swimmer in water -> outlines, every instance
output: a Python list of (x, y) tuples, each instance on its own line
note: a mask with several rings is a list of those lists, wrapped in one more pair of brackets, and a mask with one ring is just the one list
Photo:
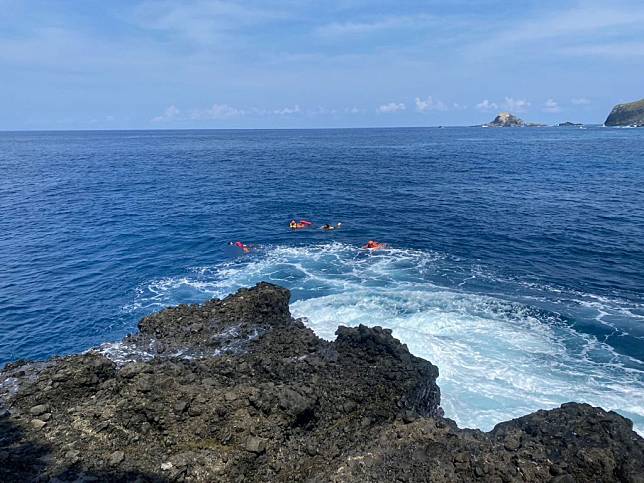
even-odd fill
[(234, 246), (241, 249), (244, 253), (250, 253), (251, 250), (249, 246), (239, 241), (234, 242), (230, 241), (228, 244), (231, 246)]
[(370, 240), (362, 247), (369, 250), (377, 250), (385, 248), (386, 245), (373, 240)]
[(320, 228), (326, 231), (330, 231), (332, 230), (339, 229), (340, 228), (342, 224), (340, 223), (336, 223), (338, 224), (334, 226), (333, 225), (325, 224)]
[(298, 229), (309, 228), (312, 224), (311, 222), (304, 220), (300, 220), (300, 222), (296, 222), (295, 220), (291, 220), (289, 224), (289, 228), (294, 229)]

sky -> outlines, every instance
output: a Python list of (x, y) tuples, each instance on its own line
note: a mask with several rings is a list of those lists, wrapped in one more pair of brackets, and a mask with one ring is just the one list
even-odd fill
[(289, 128), (467, 125), (489, 122), (499, 111), (511, 111), (527, 121), (549, 123), (571, 121), (601, 124), (614, 104), (644, 98), (644, 1), (492, 0), (413, 1), (395, 0), (245, 0), (0, 0), (0, 130), (66, 129)]

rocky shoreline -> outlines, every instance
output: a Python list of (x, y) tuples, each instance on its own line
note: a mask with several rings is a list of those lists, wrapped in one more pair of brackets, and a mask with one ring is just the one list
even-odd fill
[(572, 402), (550, 411), (540, 411), (496, 426), (491, 432), (461, 429), (442, 415), (437, 367), (412, 355), (388, 330), (377, 327), (338, 328), (336, 341), (324, 341), (289, 314), (289, 291), (271, 284), (261, 284), (228, 297), (198, 305), (180, 305), (142, 319), (138, 333), (127, 337), (119, 347), (120, 358), (96, 351), (39, 362), (19, 362), (6, 366), (0, 374), (0, 481), (453, 481), (536, 482), (611, 481), (644, 482), (644, 440), (632, 430), (632, 423), (616, 413)]

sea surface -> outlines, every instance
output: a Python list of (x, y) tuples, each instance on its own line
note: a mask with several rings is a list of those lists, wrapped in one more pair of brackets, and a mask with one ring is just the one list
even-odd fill
[[(324, 130), (63, 132), (0, 132), (0, 363), (82, 351), (102, 344), (106, 354), (119, 347), (113, 343), (135, 329), (138, 319), (165, 306), (220, 297), (265, 279), (292, 289), (291, 310), (324, 338), (333, 339), (338, 324), (389, 326), (413, 353), (439, 366), (443, 409), (462, 426), (488, 430), (500, 421), (575, 399), (614, 410), (632, 419), (640, 432), (644, 432), (644, 130), (593, 127), (524, 129), (449, 128)], [(310, 230), (290, 231), (289, 220), (308, 219), (318, 224)], [(370, 253), (360, 248), (369, 238), (389, 244), (388, 249)], [(254, 247), (247, 256), (226, 243), (237, 239)], [(343, 223), (342, 229), (327, 233), (318, 228), (324, 223)]]

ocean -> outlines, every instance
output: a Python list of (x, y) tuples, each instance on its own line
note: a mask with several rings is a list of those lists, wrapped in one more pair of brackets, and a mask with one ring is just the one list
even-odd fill
[[(134, 330), (140, 317), (170, 305), (204, 301), (265, 280), (292, 290), (291, 311), (322, 337), (332, 339), (338, 325), (379, 325), (388, 327), (416, 354), (439, 366), (443, 409), (462, 426), (489, 430), (500, 421), (573, 400), (613, 409), (633, 420), (638, 431), (644, 434), (644, 130), (593, 127), (516, 129), (447, 128), (312, 130), (237, 130), (60, 132), (0, 132), (0, 365), (25, 358), (38, 359), (100, 347), (107, 355), (119, 348), (113, 343)], [(292, 231), (287, 227), (290, 219), (307, 219), (317, 224), (312, 229)], [(388, 244), (386, 249), (368, 253), (360, 247), (370, 238)], [(253, 246), (247, 256), (227, 243), (239, 240)], [(331, 233), (318, 229), (323, 223), (341, 223), (342, 228)]]

